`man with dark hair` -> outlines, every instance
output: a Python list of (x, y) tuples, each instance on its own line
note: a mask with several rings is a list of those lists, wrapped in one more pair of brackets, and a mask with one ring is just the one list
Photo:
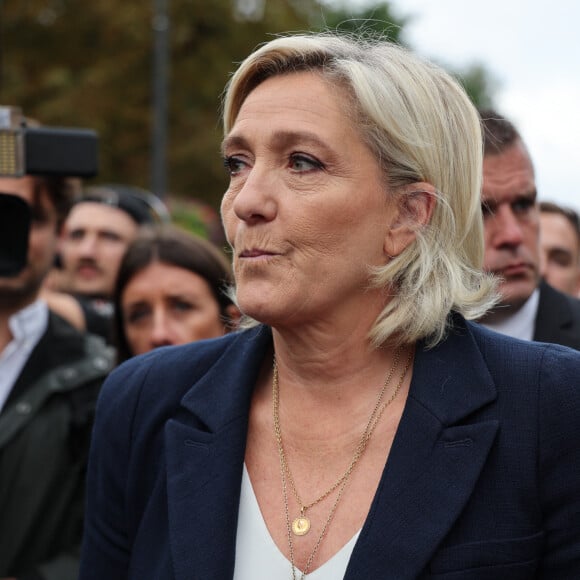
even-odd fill
[(556, 343), (580, 349), (580, 302), (552, 288), (541, 278), (540, 263), (540, 221), (534, 170), (529, 153), (520, 135), (512, 123), (493, 110), (482, 110), (480, 114), (483, 126), (484, 140), (482, 203), (484, 221), (485, 249), (484, 268), (500, 277), (499, 291), (501, 298), (499, 305), (480, 321), (485, 325), (502, 333), (525, 339)]
[(540, 220), (542, 260), (542, 273), (546, 281), (555, 288), (574, 297), (578, 297), (580, 290), (580, 218), (575, 210), (548, 201), (544, 201), (539, 203), (540, 213)]
[(86, 329), (97, 334), (111, 342), (113, 307), (111, 299), (120, 262), (129, 244), (136, 237), (139, 227), (169, 220), (164, 204), (151, 193), (136, 187), (117, 184), (105, 184), (88, 188), (77, 198), (65, 223), (60, 244), (61, 276), (62, 290), (74, 295), (82, 308)]
[(31, 218), (26, 264), (18, 273), (10, 273), (0, 279), (0, 578), (17, 578), (21, 580), (72, 580), (77, 577), (84, 504), (85, 474), (93, 415), (99, 387), (113, 364), (113, 353), (101, 339), (80, 332), (51, 310), (39, 297), (43, 282), (54, 261), (59, 231), (71, 203), (72, 195), (67, 179), (26, 176), (20, 177), (0, 177), (0, 192), (19, 197), (29, 205)]

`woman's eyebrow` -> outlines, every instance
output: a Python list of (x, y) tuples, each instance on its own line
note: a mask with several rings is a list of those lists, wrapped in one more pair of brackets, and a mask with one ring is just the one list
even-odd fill
[[(331, 149), (326, 142), (319, 137), (316, 133), (307, 131), (294, 131), (280, 130), (271, 134), (270, 141), (271, 145), (275, 148), (282, 148), (296, 144), (309, 144), (331, 151)], [(248, 140), (242, 135), (230, 134), (223, 140), (221, 148), (222, 153), (231, 148), (247, 148), (250, 146)]]
[(222, 142), (221, 147), (221, 151), (223, 155), (227, 149), (234, 148), (247, 148), (248, 144), (247, 140), (243, 136), (237, 135), (227, 135)]

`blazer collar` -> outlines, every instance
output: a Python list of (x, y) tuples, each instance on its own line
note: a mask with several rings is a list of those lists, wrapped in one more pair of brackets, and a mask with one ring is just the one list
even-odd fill
[(234, 568), (238, 510), (250, 404), (254, 385), (265, 355), (271, 346), (271, 332), (265, 326), (237, 334), (215, 364), (187, 393), (181, 401), (181, 407), (174, 419), (170, 420), (165, 427), (165, 450), (167, 461), (167, 485), (170, 544), (176, 580), (231, 580)]
[(182, 406), (198, 419), (203, 432), (217, 433), (235, 416), (247, 416), (251, 397), (263, 360), (272, 343), (271, 330), (265, 326), (260, 326), (236, 334), (221, 356), (205, 375), (187, 392), (181, 402)]
[(444, 425), (453, 425), (496, 398), (496, 391), (494, 383), (474, 336), (474, 329), (477, 333), (479, 326), (466, 322), (462, 317), (454, 316), (448, 337), (432, 349), (426, 349), (423, 344), (418, 347), (413, 370), (413, 378), (410, 393), (411, 398), (431, 413)]
[[(382, 478), (367, 519), (354, 550), (345, 580), (365, 580), (387, 570), (390, 576), (402, 580), (418, 577), (467, 502), (487, 457), (497, 431), (497, 420), (478, 420), (477, 412), (494, 401), (497, 393), (473, 334), (474, 327), (455, 316), (454, 326), (447, 339), (431, 350), (418, 346), (409, 397)], [(251, 394), (265, 355), (271, 347), (271, 333), (266, 327), (260, 327), (236, 336), (220, 359), (203, 378), (194, 385), (182, 400), (182, 412), (166, 425), (166, 447), (170, 540), (176, 580), (196, 579), (230, 580), (234, 570), (238, 508)]]
[(419, 578), (436, 549), (450, 530), (470, 497), (493, 443), (498, 425), (496, 419), (487, 419), (477, 414), (496, 399), (496, 390), (473, 334), (476, 328), (456, 316), (453, 329), (446, 340), (433, 349), (418, 348), (408, 400), (380, 483), (367, 519), (354, 551), (344, 580), (362, 580), (383, 575), (401, 580)]

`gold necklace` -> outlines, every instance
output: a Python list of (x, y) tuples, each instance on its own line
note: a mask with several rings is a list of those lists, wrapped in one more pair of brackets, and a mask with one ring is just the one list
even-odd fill
[[(306, 504), (300, 498), (287, 460), (283, 445), (279, 414), (279, 396), (278, 369), (275, 356), (273, 363), (273, 419), (275, 436), (278, 448), (280, 464), (287, 533), (292, 570), (292, 579), (296, 580), (295, 571), (293, 534), (299, 536), (305, 535), (311, 528), (310, 520), (306, 516), (306, 511), (321, 502), (338, 489), (337, 495), (317, 541), (307, 561), (301, 576), (301, 580), (305, 578), (335, 513), (348, 481), (355, 467), (363, 454), (372, 435), (384, 411), (395, 399), (402, 385), (412, 360), (413, 349), (411, 349), (398, 383), (389, 399), (383, 403), (384, 395), (398, 365), (402, 347), (396, 350), (393, 364), (386, 378), (370, 417), (348, 467), (342, 476), (328, 489), (315, 500)], [(300, 508), (300, 515), (290, 522), (287, 487), (287, 481)]]

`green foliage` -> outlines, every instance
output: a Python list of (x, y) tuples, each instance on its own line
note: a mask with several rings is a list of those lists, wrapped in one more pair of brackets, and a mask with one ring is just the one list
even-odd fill
[[(99, 132), (100, 174), (95, 181), (125, 183), (149, 189), (151, 177), (153, 78), (153, 0), (0, 0), (0, 104), (20, 106), (25, 114), (47, 125), (89, 127)], [(387, 2), (355, 10), (328, 0), (267, 0), (255, 2), (256, 10), (243, 13), (240, 0), (168, 0), (170, 22), (170, 52), (168, 108), (168, 197), (199, 199), (216, 208), (228, 182), (219, 154), (221, 131), (219, 121), (220, 96), (231, 73), (239, 62), (259, 44), (282, 32), (326, 28), (344, 30), (363, 30), (384, 32), (394, 41), (399, 41), (405, 21), (394, 17)], [(475, 75), (463, 74), (473, 93), (487, 95), (486, 72), (481, 67)]]
[(196, 202), (191, 202), (187, 203), (181, 200), (177, 200), (170, 203), (172, 219), (175, 224), (181, 226), (186, 230), (194, 233), (201, 237), (209, 238), (212, 230), (219, 222), (219, 215), (214, 211), (210, 211), (209, 207)]
[(475, 63), (463, 70), (455, 72), (457, 77), (476, 106), (480, 108), (488, 108), (494, 106), (493, 98), (498, 86), (498, 82), (483, 64)]
[[(146, 188), (150, 188), (151, 141), (152, 125), (153, 1), (83, 0), (9, 0), (0, 4), (1, 29), (0, 100), (2, 104), (20, 106), (27, 116), (39, 119), (43, 124), (88, 127), (98, 130), (100, 141), (100, 173), (96, 181), (123, 182)], [(169, 189), (174, 195), (200, 198), (216, 206), (226, 185), (226, 176), (219, 154), (221, 131), (219, 124), (220, 95), (237, 62), (276, 32), (309, 29), (310, 22), (306, 5), (315, 5), (315, 0), (300, 3), (290, 0), (266, 1), (264, 12), (258, 20), (236, 13), (234, 0), (168, 0), (170, 24), (170, 49), (168, 115), (168, 165)]]
[(382, 35), (397, 43), (402, 43), (401, 34), (407, 19), (399, 18), (392, 13), (389, 3), (384, 2), (354, 10), (346, 3), (334, 5), (321, 15), (319, 27), (348, 32), (364, 32), (377, 33)]

